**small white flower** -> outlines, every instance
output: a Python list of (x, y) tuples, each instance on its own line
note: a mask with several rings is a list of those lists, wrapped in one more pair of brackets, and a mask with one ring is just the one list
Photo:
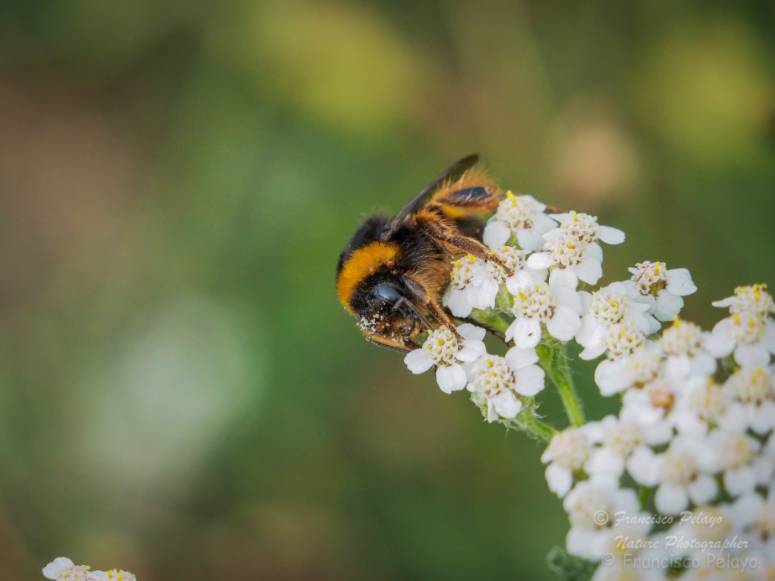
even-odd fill
[(710, 434), (709, 443), (714, 451), (717, 472), (721, 472), (724, 486), (727, 492), (733, 497), (752, 492), (757, 485), (767, 484), (771, 481), (775, 467), (774, 459), (769, 455), (760, 454), (760, 442), (743, 433), (718, 430)]
[(621, 523), (614, 530), (610, 536), (609, 543), (604, 552), (604, 557), (595, 571), (591, 581), (667, 581), (667, 574), (660, 568), (637, 567), (639, 562), (648, 563), (663, 563), (668, 561), (663, 545), (648, 534), (651, 527), (645, 517), (642, 522), (628, 523)]
[(113, 569), (104, 572), (104, 581), (136, 581), (136, 576), (133, 574), (123, 570)]
[(547, 274), (547, 270), (537, 270), (530, 268), (527, 264), (527, 260), (528, 252), (511, 246), (504, 246), (499, 249), (494, 249), (494, 253), (510, 268), (513, 274), (507, 278), (505, 272), (497, 264), (490, 262), (486, 263), (493, 269), (497, 269), (500, 274), (499, 283), (513, 281), (522, 273), (522, 276), (527, 275), (534, 280), (538, 282), (542, 282), (546, 280)]
[[(721, 558), (726, 554), (722, 548), (725, 541), (733, 539), (740, 529), (735, 527), (733, 512), (729, 505), (714, 506), (710, 505), (697, 506), (693, 511), (684, 512), (674, 525), (667, 532), (667, 538), (673, 540), (669, 549), (672, 559), (689, 559), (698, 564), (711, 558)], [(712, 575), (712, 579), (719, 578)]]
[(630, 354), (645, 341), (646, 335), (655, 332), (659, 327), (659, 323), (648, 313), (649, 307), (634, 290), (634, 286), (617, 281), (591, 294), (579, 293), (586, 299), (588, 312), (583, 317), (581, 326), (576, 336), (576, 341), (585, 348), (579, 356), (584, 359), (593, 359), (608, 351), (609, 358), (613, 359)]
[(565, 233), (584, 243), (592, 243), (599, 240), (611, 245), (622, 244), (625, 240), (625, 233), (618, 229), (607, 226), (599, 225), (597, 217), (582, 213), (572, 212), (553, 214), (551, 217), (560, 223), (560, 229)]
[(546, 206), (528, 195), (515, 196), (512, 192), (508, 191), (498, 207), (494, 216), (490, 220), (483, 231), (483, 240), (486, 245), (494, 249), (500, 248), (508, 243), (514, 235), (521, 249), (531, 251), (539, 249), (543, 243), (542, 234), (555, 227), (555, 222), (544, 213)]
[(526, 262), (527, 252), (510, 246), (504, 246), (494, 251), (494, 254), (510, 268), (513, 274), (509, 278), (501, 266), (492, 261), (484, 261), (469, 254), (453, 262), (450, 277), (450, 283), (443, 297), (443, 304), (448, 307), (455, 317), (464, 318), (469, 317), (473, 309), (481, 309), (494, 308), (498, 293), (503, 283), (514, 278), (518, 273), (525, 273), (538, 282), (546, 279), (546, 271), (537, 271), (527, 267)]
[(679, 433), (689, 436), (701, 437), (706, 435), (710, 429), (724, 422), (730, 405), (730, 399), (726, 390), (711, 377), (691, 377), (686, 381), (684, 389), (679, 393), (671, 417), (672, 421)]
[(731, 402), (722, 421), (726, 427), (740, 431), (749, 428), (758, 434), (765, 434), (775, 427), (775, 388), (771, 371), (762, 366), (746, 368), (741, 368), (729, 377), (726, 382), (724, 388)]
[(506, 331), (506, 340), (513, 340), (519, 348), (533, 348), (541, 341), (543, 324), (550, 335), (561, 341), (566, 342), (573, 338), (579, 328), (582, 305), (579, 295), (573, 288), (556, 284), (552, 285), (539, 281), (523, 272), (507, 281), (507, 288), (514, 298), (512, 309), (515, 319)]
[(45, 578), (57, 581), (97, 581), (99, 577), (98, 572), (90, 572), (90, 567), (83, 565), (76, 565), (69, 558), (63, 557), (58, 557), (43, 568), (42, 573)]
[(716, 482), (712, 475), (713, 467), (713, 458), (712, 451), (704, 440), (677, 436), (666, 451), (656, 456), (659, 483), (655, 497), (655, 504), (658, 511), (664, 514), (676, 514), (686, 509), (690, 501), (696, 504), (705, 504), (715, 497), (718, 490)]
[(621, 515), (636, 517), (639, 513), (639, 506), (634, 491), (627, 489), (620, 489), (614, 480), (595, 478), (580, 483), (564, 498), (563, 506), (569, 517), (571, 528), (566, 538), (566, 547), (569, 553), (590, 560), (599, 560), (606, 554), (606, 550), (611, 546), (612, 537), (617, 531), (617, 518)]
[(652, 314), (661, 321), (671, 321), (678, 315), (683, 306), (683, 297), (694, 293), (697, 289), (692, 280), (690, 272), (686, 268), (668, 269), (664, 262), (643, 261), (628, 269), (640, 295), (649, 300)]
[(742, 366), (755, 366), (769, 364), (771, 354), (775, 353), (775, 324), (770, 317), (761, 314), (755, 311), (736, 311), (726, 318), (718, 322), (705, 342), (706, 349), (717, 358), (722, 358), (734, 352), (735, 361)]
[(466, 386), (467, 380), (465, 371), (460, 362), (473, 362), (486, 353), (483, 341), (485, 330), (470, 324), (462, 324), (456, 328), (463, 340), (458, 339), (447, 327), (440, 327), (430, 332), (422, 347), (409, 352), (405, 357), (404, 361), (408, 369), (415, 374), (423, 373), (435, 365), (437, 382), (441, 390), (446, 393), (461, 390)]
[(732, 506), (732, 513), (737, 525), (741, 526), (746, 534), (746, 538), (751, 544), (751, 550), (761, 557), (762, 561), (767, 562), (772, 565), (775, 561), (775, 486), (770, 485), (766, 500), (756, 493), (742, 494)]
[(640, 387), (656, 378), (662, 369), (664, 355), (660, 347), (656, 344), (647, 342), (636, 349), (629, 355), (625, 355), (616, 359), (604, 359), (597, 367), (595, 371), (595, 381), (599, 388), (602, 395), (609, 396), (627, 389), (633, 386)]
[(633, 420), (621, 420), (614, 416), (606, 416), (596, 428), (590, 431), (590, 437), (593, 442), (600, 445), (593, 450), (589, 461), (586, 466), (586, 470), (592, 475), (603, 475), (618, 479), (624, 471), (625, 467), (638, 484), (653, 485), (656, 481), (657, 475), (654, 469), (653, 453), (647, 445), (649, 441), (649, 436), (639, 423)]
[(573, 481), (573, 473), (583, 469), (591, 454), (591, 442), (586, 427), (580, 428), (569, 428), (554, 435), (541, 457), (543, 463), (548, 464), (545, 474), (549, 489), (560, 497), (565, 496), (570, 489)]
[(528, 259), (527, 265), (535, 269), (551, 269), (550, 280), (575, 289), (578, 285), (578, 280), (595, 285), (602, 275), (602, 250), (598, 244), (581, 242), (564, 233), (558, 228), (547, 233), (545, 237), (544, 251), (533, 253)]
[(523, 405), (518, 396), (532, 397), (544, 388), (544, 370), (535, 365), (539, 358), (533, 349), (525, 350), (513, 348), (507, 352), (505, 357), (490, 355), (483, 356), (472, 366), (467, 387), (472, 393), (475, 400), (486, 404), (487, 422), (496, 421), (499, 417), (509, 419), (516, 417)]
[(596, 217), (580, 213), (573, 212), (565, 214), (556, 214), (551, 217), (559, 222), (559, 227), (544, 233), (545, 242), (542, 252), (536, 252), (528, 258), (528, 265), (537, 269), (552, 268), (551, 280), (557, 279), (562, 284), (575, 288), (580, 280), (589, 284), (596, 284), (602, 275), (603, 252), (597, 240), (611, 244), (618, 244), (624, 241), (624, 233), (618, 229), (598, 225)]
[(443, 297), (443, 304), (448, 307), (454, 316), (461, 318), (469, 317), (473, 308), (487, 308), (478, 306), (487, 302), (486, 290), (482, 290), (489, 278), (489, 274), (486, 263), (469, 254), (453, 262), (450, 274), (450, 283)]
[(750, 312), (765, 316), (775, 314), (775, 303), (772, 296), (768, 293), (766, 284), (753, 284), (755, 285), (737, 287), (734, 292), (734, 295), (718, 301), (712, 302), (713, 306), (724, 308), (729, 307), (730, 313), (746, 313)]
[(678, 391), (681, 384), (665, 376), (661, 376), (646, 384), (642, 388), (629, 390), (624, 393), (622, 407), (620, 414), (621, 420), (636, 422), (647, 436), (649, 444), (656, 445), (665, 443), (673, 437), (673, 425), (671, 415)]
[(706, 376), (712, 374), (716, 368), (716, 361), (703, 349), (703, 343), (707, 340), (707, 336), (698, 325), (691, 322), (676, 318), (671, 326), (663, 331), (659, 343), (667, 357), (666, 366), (666, 372), (674, 378), (686, 378), (690, 376)]

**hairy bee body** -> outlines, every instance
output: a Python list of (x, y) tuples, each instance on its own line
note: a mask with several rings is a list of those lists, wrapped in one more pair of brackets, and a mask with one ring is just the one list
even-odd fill
[(416, 347), (414, 337), (441, 324), (456, 333), (454, 321), (441, 303), (442, 294), (449, 283), (452, 261), (469, 253), (485, 259), (499, 261), (479, 240), (484, 216), (495, 210), (501, 198), (500, 188), (475, 166), (479, 156), (472, 155), (460, 160), (427, 186), (393, 217), (373, 216), (364, 221), (340, 256), (337, 268), (337, 293), (345, 309), (353, 315), (367, 340), (393, 349), (408, 350)]

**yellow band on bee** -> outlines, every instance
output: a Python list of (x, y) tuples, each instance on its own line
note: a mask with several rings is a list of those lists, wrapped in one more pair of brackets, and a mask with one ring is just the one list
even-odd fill
[(479, 207), (472, 207), (456, 206), (447, 204), (442, 206), (441, 209), (443, 213), (447, 218), (454, 219), (460, 219), (470, 217), (479, 217), (484, 215), (490, 211)]
[(367, 277), (373, 274), (382, 266), (390, 266), (394, 264), (399, 251), (398, 245), (394, 243), (378, 242), (372, 242), (352, 252), (344, 263), (337, 280), (337, 292), (340, 300), (346, 309), (352, 310), (349, 303), (358, 285)]

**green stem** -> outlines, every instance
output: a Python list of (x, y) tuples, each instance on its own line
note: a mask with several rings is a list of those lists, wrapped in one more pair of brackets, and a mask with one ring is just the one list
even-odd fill
[(523, 432), (535, 439), (542, 442), (548, 443), (557, 431), (552, 426), (538, 419), (535, 415), (532, 410), (524, 410), (511, 420), (504, 420), (500, 422), (510, 429), (515, 429)]
[(585, 424), (585, 417), (582, 404), (571, 376), (567, 353), (565, 345), (555, 341), (538, 344), (537, 351), (541, 365), (557, 389), (571, 425), (577, 427)]
[(504, 334), (510, 323), (497, 311), (492, 309), (480, 310), (475, 308), (472, 312), (469, 318), (478, 323), (489, 330), (497, 331), (501, 334)]
[(651, 489), (644, 485), (639, 486), (639, 500), (642, 510), (647, 511), (649, 506)]

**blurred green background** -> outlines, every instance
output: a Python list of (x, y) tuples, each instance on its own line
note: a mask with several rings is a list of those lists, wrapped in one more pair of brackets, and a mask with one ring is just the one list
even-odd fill
[[(628, 243), (606, 252), (606, 280), (622, 279), (627, 266), (648, 257), (691, 268), (702, 294), (689, 299), (684, 315), (709, 325), (714, 315), (709, 304), (742, 282), (775, 282), (775, 5), (771, 2), (494, 2), (250, 2), (60, 0), (52, 3), (4, 2), (0, 7), (0, 254), (0, 580), (39, 579), (41, 566), (60, 554), (99, 568), (122, 566), (143, 580), (290, 580), (303, 579), (444, 580), (548, 578), (543, 559), (550, 546), (562, 543), (567, 525), (559, 502), (545, 489), (537, 445), (484, 423), (464, 395), (445, 397), (430, 376), (408, 375), (399, 355), (368, 346), (335, 299), (335, 259), (360, 220), (374, 210), (393, 211), (451, 160), (477, 150), (503, 185), (559, 206), (589, 211), (628, 232)], [(594, 418), (613, 408), (584, 383)], [(559, 420), (557, 397), (547, 389), (543, 410)]]

